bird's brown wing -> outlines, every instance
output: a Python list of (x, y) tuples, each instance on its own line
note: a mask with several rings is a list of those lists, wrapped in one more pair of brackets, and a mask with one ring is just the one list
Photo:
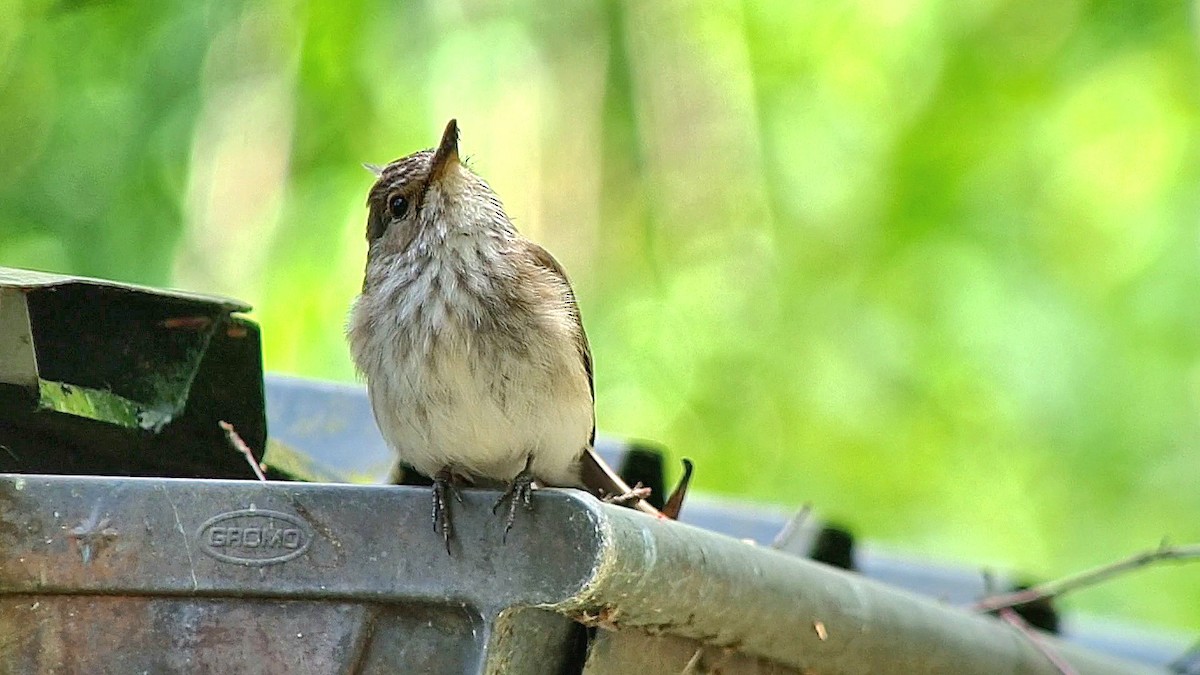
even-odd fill
[[(564, 269), (550, 253), (537, 244), (527, 240), (522, 240), (527, 252), (537, 265), (559, 278), (567, 289), (569, 308), (577, 324), (576, 344), (588, 381), (589, 389), (594, 404), (594, 386), (593, 363), (588, 340), (583, 327), (574, 293)], [(598, 497), (623, 495), (631, 492), (631, 487), (594, 451), (595, 419), (593, 410), (593, 421), (588, 443), (581, 456), (581, 479), (585, 488)], [(660, 512), (643, 499), (638, 499), (633, 505), (636, 509), (660, 517)]]
[[(575, 295), (564, 269), (550, 253), (540, 246), (528, 240), (522, 240), (526, 250), (537, 265), (557, 277), (564, 285), (568, 294), (567, 303), (577, 328), (576, 344), (588, 381), (589, 389), (594, 404), (594, 386), (593, 363), (588, 340), (581, 319)], [(594, 442), (594, 419), (590, 443)]]

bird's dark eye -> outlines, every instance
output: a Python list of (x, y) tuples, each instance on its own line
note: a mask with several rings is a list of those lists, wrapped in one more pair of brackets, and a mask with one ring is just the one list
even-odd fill
[(388, 206), (391, 217), (395, 219), (399, 219), (404, 217), (409, 207), (409, 201), (404, 197), (400, 195), (395, 195), (390, 198), (388, 202)]

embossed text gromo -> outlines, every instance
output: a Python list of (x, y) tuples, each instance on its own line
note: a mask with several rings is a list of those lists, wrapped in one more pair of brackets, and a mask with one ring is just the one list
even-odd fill
[(267, 565), (285, 562), (302, 554), (312, 542), (312, 531), (308, 524), (295, 515), (275, 511), (256, 509), (245, 509), (220, 514), (206, 521), (196, 533), (204, 552), (220, 561), (244, 565)]

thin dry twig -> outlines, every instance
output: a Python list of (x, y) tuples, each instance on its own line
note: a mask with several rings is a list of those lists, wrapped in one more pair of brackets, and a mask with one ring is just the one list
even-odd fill
[(694, 653), (685, 665), (680, 675), (691, 675), (720, 674), (725, 663), (734, 653), (734, 650), (726, 649), (722, 650), (718, 659), (709, 665), (708, 660), (712, 651), (720, 648), (701, 646)]
[(1064, 659), (1049, 643), (1018, 614), (1011, 607), (999, 608), (999, 617), (1004, 621), (1015, 628), (1063, 675), (1079, 675), (1071, 664)]
[(604, 502), (614, 504), (623, 505), (636, 500), (642, 500), (647, 498), (652, 494), (652, 489), (643, 485), (639, 482), (623, 494), (606, 495), (603, 499)]
[[(1077, 675), (1072, 665), (1064, 660), (1051, 645), (1043, 639), (1038, 633), (1023, 617), (1010, 607), (996, 609), (996, 616), (1013, 627), (1063, 675)], [(982, 577), (985, 593), (992, 594), (995, 588), (995, 578), (989, 570), (982, 570)]]
[(812, 503), (805, 503), (796, 514), (793, 515), (776, 536), (769, 547), (779, 550), (786, 543), (809, 517), (812, 510)]
[(260, 463), (256, 461), (250, 448), (240, 436), (237, 432), (233, 425), (221, 419), (218, 424), (225, 433), (227, 440), (233, 448), (243, 454), (259, 481), (266, 482), (267, 480), (263, 472), (264, 467)]
[[(584, 483), (589, 489), (599, 496), (610, 494), (622, 495), (629, 492), (633, 489), (603, 460), (593, 447), (587, 447), (584, 451), (581, 464), (582, 475)], [(634, 500), (633, 508), (656, 518), (667, 518), (664, 514), (654, 507), (645, 499)]]
[(1200, 544), (1176, 547), (1168, 546), (1165, 542), (1156, 549), (1142, 552), (1121, 560), (1054, 581), (1034, 586), (1029, 589), (986, 597), (975, 604), (972, 609), (982, 612), (988, 612), (1017, 606), (1041, 600), (1049, 600), (1074, 590), (1100, 583), (1124, 573), (1148, 566), (1159, 561), (1184, 561), (1200, 559)]
[(697, 649), (693, 655), (685, 665), (683, 671), (681, 671), (680, 675), (695, 675), (700, 672), (699, 668), (705, 651), (703, 647)]

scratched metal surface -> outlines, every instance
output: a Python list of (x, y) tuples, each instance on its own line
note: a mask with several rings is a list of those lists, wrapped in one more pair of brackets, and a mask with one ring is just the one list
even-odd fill
[[(504, 545), (501, 518), (491, 516), (491, 494), (467, 493), (456, 509), (456, 543), (450, 556), (430, 530), (428, 490), (418, 488), (159, 479), (2, 475), (0, 479), (0, 673), (105, 672), (191, 673), (196, 672), (278, 673), (483, 672), (487, 642), (514, 624), (494, 621), (503, 609), (559, 602), (573, 595), (591, 574), (602, 545), (596, 512), (566, 494), (540, 494), (536, 510), (519, 519)], [(542, 643), (539, 669), (512, 672), (552, 672), (540, 669), (568, 656), (569, 620), (557, 616), (558, 653)], [(524, 650), (524, 641), (510, 638), (488, 653), (493, 660), (515, 661), (504, 650)], [(557, 536), (536, 536), (550, 528)]]
[[(605, 658), (629, 657), (630, 650), (594, 648), (584, 664), (578, 622), (610, 630), (669, 636), (740, 654), (723, 672), (760, 672), (764, 661), (811, 673), (874, 673), (883, 662), (899, 673), (1056, 673), (1029, 643), (987, 617), (973, 616), (863, 578), (696, 528), (605, 505), (577, 491), (542, 490), (504, 542), (502, 519), (490, 512), (495, 493), (470, 490), (456, 509), (457, 543), (450, 555), (430, 530), (428, 489), (410, 487), (0, 474), (0, 672), (297, 673), (520, 673), (605, 672)], [(1055, 645), (1083, 674), (1163, 672), (1100, 657), (1062, 643)]]

